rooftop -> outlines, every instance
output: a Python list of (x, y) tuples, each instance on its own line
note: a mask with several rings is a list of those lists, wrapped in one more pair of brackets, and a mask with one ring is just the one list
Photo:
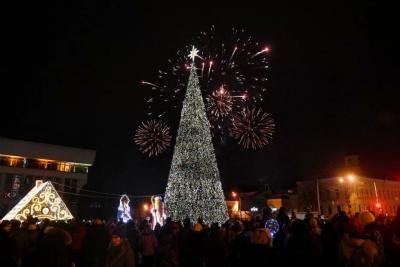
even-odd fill
[(34, 142), (10, 139), (8, 138), (0, 137), (0, 154), (10, 156), (17, 156), (29, 158), (51, 160), (75, 163), (78, 163), (92, 165), (95, 159), (96, 151), (88, 149), (84, 149), (57, 145)]

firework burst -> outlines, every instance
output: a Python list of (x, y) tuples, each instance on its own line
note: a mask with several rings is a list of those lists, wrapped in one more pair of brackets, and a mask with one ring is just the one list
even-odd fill
[(219, 89), (214, 91), (209, 95), (206, 98), (206, 108), (210, 115), (210, 117), (214, 117), (217, 119), (221, 119), (230, 115), (231, 111), (232, 111), (233, 99), (229, 92), (230, 91), (225, 90), (224, 86), (222, 85)]
[(240, 145), (246, 149), (252, 148), (253, 149), (259, 149), (269, 144), (272, 138), (274, 131), (275, 127), (275, 123), (273, 119), (269, 114), (264, 112), (259, 108), (244, 108), (241, 112), (235, 115), (232, 120), (232, 136), (237, 140)]
[[(266, 84), (268, 73), (268, 62), (267, 58), (269, 49), (254, 40), (243, 30), (232, 29), (232, 31), (225, 34), (217, 33), (215, 27), (211, 27), (209, 31), (202, 33), (190, 42), (199, 49), (195, 64), (198, 72), (200, 85), (204, 97), (211, 96), (216, 88), (223, 86), (232, 98), (232, 109), (236, 108), (240, 110), (246, 102), (253, 104), (263, 100), (263, 95), (266, 91)], [(155, 115), (153, 111), (158, 109), (169, 110), (179, 107), (179, 104), (183, 98), (189, 72), (190, 68), (190, 60), (187, 55), (191, 53), (192, 45), (188, 45), (184, 49), (177, 51), (175, 57), (168, 60), (169, 66), (163, 69), (159, 69), (157, 75), (157, 80), (153, 82), (142, 81), (142, 85), (151, 88), (153, 92), (148, 101), (148, 106), (150, 115)], [(209, 109), (210, 112), (215, 109)]]
[(150, 120), (146, 122), (142, 122), (142, 124), (136, 131), (134, 138), (134, 142), (139, 146), (139, 150), (144, 154), (148, 155), (149, 157), (156, 156), (160, 154), (169, 147), (172, 138), (170, 134), (170, 129), (163, 121)]
[[(142, 85), (147, 89), (151, 89), (149, 93), (147, 116), (158, 120), (176, 114), (176, 110), (180, 109), (185, 93), (188, 77), (191, 67), (192, 60), (199, 76), (200, 87), (205, 100), (207, 115), (210, 122), (210, 129), (214, 140), (222, 144), (224, 140), (232, 136), (233, 121), (238, 120), (240, 116), (234, 114), (242, 114), (242, 110), (249, 106), (255, 106), (262, 101), (265, 93), (268, 73), (268, 55), (271, 49), (256, 41), (244, 31), (234, 28), (230, 31), (223, 31), (217, 32), (213, 25), (209, 31), (202, 32), (184, 48), (177, 51), (174, 57), (168, 59), (168, 64), (157, 71), (157, 78), (151, 81), (142, 81)], [(247, 148), (259, 148), (265, 146), (264, 142), (269, 142), (268, 137), (263, 139), (264, 134), (260, 133), (259, 145), (252, 145), (251, 141), (247, 146), (245, 137), (235, 139), (243, 146)], [(198, 49), (193, 55), (193, 45)]]

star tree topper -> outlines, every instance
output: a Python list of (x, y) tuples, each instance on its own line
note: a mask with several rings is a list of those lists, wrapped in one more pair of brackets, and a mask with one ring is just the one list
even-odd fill
[(200, 58), (201, 59), (203, 58), (198, 55), (199, 50), (192, 45), (192, 50), (191, 50), (189, 55), (187, 56), (192, 59), (192, 64), (193, 64), (196, 57)]

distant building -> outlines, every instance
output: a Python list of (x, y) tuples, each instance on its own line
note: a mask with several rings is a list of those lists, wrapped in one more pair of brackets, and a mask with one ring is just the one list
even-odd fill
[(273, 212), (277, 212), (280, 207), (284, 206), (288, 199), (288, 194), (281, 194), (263, 191), (253, 191), (251, 192), (245, 192), (235, 193), (235, 196), (230, 195), (225, 201), (228, 209), (228, 213), (230, 218), (240, 218), (245, 220), (249, 220), (253, 218), (253, 216), (258, 214), (262, 215), (267, 207)]
[(3, 215), (17, 203), (22, 197), (34, 187), (36, 179), (41, 179), (45, 181), (51, 181), (72, 212), (76, 211), (77, 198), (75, 194), (81, 187), (87, 183), (88, 172), (94, 161), (96, 153), (94, 150), (83, 149), (54, 145), (32, 142), (9, 139), (0, 137), (0, 215)]
[(400, 204), (400, 182), (359, 176), (349, 176), (345, 177), (337, 177), (323, 178), (297, 182), (297, 194), (292, 197), (296, 200), (291, 202), (292, 208), (296, 208), (299, 212), (308, 210), (313, 211), (318, 211), (317, 202), (317, 185), (319, 189), (320, 209), (323, 214), (330, 215), (334, 214), (340, 211), (344, 211), (347, 213), (353, 213), (368, 210), (378, 213), (383, 213), (394, 214), (397, 208)]

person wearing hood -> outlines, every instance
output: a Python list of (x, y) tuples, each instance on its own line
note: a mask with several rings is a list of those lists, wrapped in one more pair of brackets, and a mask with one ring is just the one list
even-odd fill
[(380, 235), (376, 233), (372, 234), (373, 225), (375, 221), (374, 215), (368, 211), (364, 211), (359, 214), (359, 218), (353, 218), (349, 220), (347, 230), (342, 239), (339, 246), (339, 256), (346, 266), (351, 266), (355, 265), (359, 262), (362, 262), (366, 264), (365, 266), (380, 266), (383, 262), (383, 252), (380, 248), (375, 237)]
[(234, 235), (231, 241), (230, 246), (230, 254), (231, 266), (245, 266), (246, 263), (245, 252), (248, 248), (249, 244), (250, 246), (251, 241), (244, 233), (244, 227), (242, 222), (241, 221), (237, 221), (232, 225), (231, 229)]
[(38, 245), (38, 266), (45, 267), (68, 267), (68, 247), (71, 243), (72, 239), (71, 235), (56, 224), (52, 223), (54, 224), (47, 226), (44, 230), (43, 235)]
[(342, 262), (347, 266), (351, 266), (352, 262), (354, 262), (353, 255), (359, 252), (355, 251), (361, 248), (365, 241), (362, 237), (363, 227), (359, 225), (359, 224), (356, 218), (349, 219), (346, 229), (346, 233), (344, 233), (343, 237), (340, 242), (339, 247), (339, 257)]
[(135, 257), (129, 243), (123, 230), (118, 228), (118, 229), (114, 230), (112, 234), (111, 241), (109, 247), (107, 251), (106, 260), (106, 267), (136, 267), (135, 261)]

